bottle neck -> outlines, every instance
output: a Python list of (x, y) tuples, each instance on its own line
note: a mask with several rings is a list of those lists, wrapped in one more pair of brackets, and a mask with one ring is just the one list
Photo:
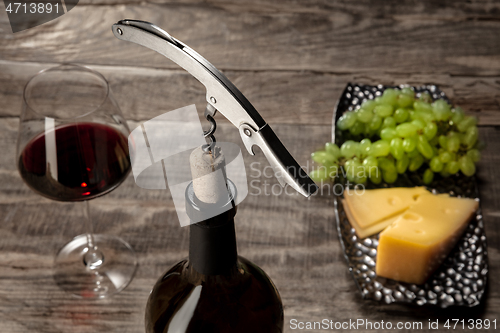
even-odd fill
[(199, 223), (190, 226), (190, 235), (189, 258), (190, 265), (199, 273), (205, 275), (223, 275), (229, 273), (237, 264), (237, 250), (234, 221), (234, 217), (236, 213), (236, 207), (233, 208), (219, 215)]

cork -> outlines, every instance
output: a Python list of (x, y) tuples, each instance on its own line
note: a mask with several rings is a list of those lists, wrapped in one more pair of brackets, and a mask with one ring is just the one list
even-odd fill
[(219, 147), (214, 147), (213, 152), (209, 153), (204, 152), (199, 146), (198, 148), (194, 149), (190, 156), (190, 162), (194, 193), (201, 202), (212, 204), (227, 199), (226, 172), (225, 167), (226, 165), (224, 156)]

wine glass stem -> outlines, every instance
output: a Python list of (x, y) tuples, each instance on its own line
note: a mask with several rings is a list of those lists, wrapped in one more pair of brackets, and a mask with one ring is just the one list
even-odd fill
[(87, 239), (87, 251), (84, 256), (83, 261), (87, 268), (94, 270), (98, 268), (103, 264), (104, 260), (104, 256), (102, 252), (98, 248), (95, 244), (95, 241), (93, 231), (93, 225), (90, 212), (90, 205), (88, 199), (85, 202), (86, 217), (87, 225), (86, 229), (87, 231), (86, 235)]

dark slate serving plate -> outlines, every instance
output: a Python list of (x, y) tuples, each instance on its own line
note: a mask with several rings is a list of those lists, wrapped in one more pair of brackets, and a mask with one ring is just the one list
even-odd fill
[[(340, 240), (349, 269), (363, 298), (386, 303), (409, 303), (419, 305), (436, 305), (441, 307), (456, 306), (466, 306), (471, 307), (479, 304), (486, 288), (488, 269), (486, 236), (482, 217), (481, 208), (479, 208), (466, 230), (439, 269), (422, 285), (409, 284), (376, 276), (375, 270), (376, 257), (379, 234), (359, 240), (346, 216), (341, 202), (338, 197), (335, 201), (335, 211), (337, 227)], [(359, 107), (364, 99), (372, 99), (380, 95), (388, 86), (374, 86), (353, 84), (349, 83), (342, 94), (334, 111), (332, 129), (332, 141), (340, 146), (346, 139), (354, 139), (350, 135), (335, 128), (336, 121), (343, 113), (352, 111)], [(473, 198), (479, 201), (479, 193), (475, 177), (466, 177), (460, 174), (446, 178), (438, 177), (427, 187), (435, 193), (448, 193), (453, 196)], [(366, 188), (377, 188), (393, 186), (422, 186), (422, 174), (417, 171), (404, 176), (400, 176), (395, 184), (390, 185), (382, 183), (378, 185), (368, 183)], [(413, 88), (418, 95), (423, 92), (427, 92), (435, 99), (443, 99), (448, 100), (444, 93), (435, 85), (426, 85)]]

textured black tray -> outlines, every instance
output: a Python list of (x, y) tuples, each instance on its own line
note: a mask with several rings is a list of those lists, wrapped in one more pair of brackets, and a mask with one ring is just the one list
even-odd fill
[[(482, 215), (480, 208), (457, 244), (437, 271), (422, 285), (409, 284), (376, 276), (375, 267), (379, 234), (359, 240), (347, 218), (339, 198), (335, 202), (335, 210), (338, 233), (340, 240), (349, 269), (363, 298), (383, 302), (388, 304), (395, 302), (422, 305), (430, 304), (442, 307), (454, 306), (475, 306), (479, 304), (484, 293), (486, 285), (488, 269), (487, 254), (487, 246)], [(388, 86), (374, 86), (353, 84), (349, 83), (342, 94), (334, 111), (332, 130), (332, 141), (340, 146), (346, 139), (356, 139), (335, 128), (336, 121), (343, 113), (352, 111), (359, 107), (364, 99), (372, 99), (380, 95)], [(479, 201), (479, 194), (475, 177), (455, 176), (443, 178), (438, 177), (427, 187), (435, 193), (449, 193), (453, 196), (473, 198)], [(418, 171), (399, 178), (397, 182), (391, 186), (422, 186), (421, 175)], [(417, 95), (425, 91), (431, 94), (434, 99), (444, 99), (448, 100), (444, 93), (435, 85), (428, 85), (419, 87), (413, 87)], [(369, 183), (366, 188), (382, 188), (390, 185), (382, 183), (376, 186)]]

